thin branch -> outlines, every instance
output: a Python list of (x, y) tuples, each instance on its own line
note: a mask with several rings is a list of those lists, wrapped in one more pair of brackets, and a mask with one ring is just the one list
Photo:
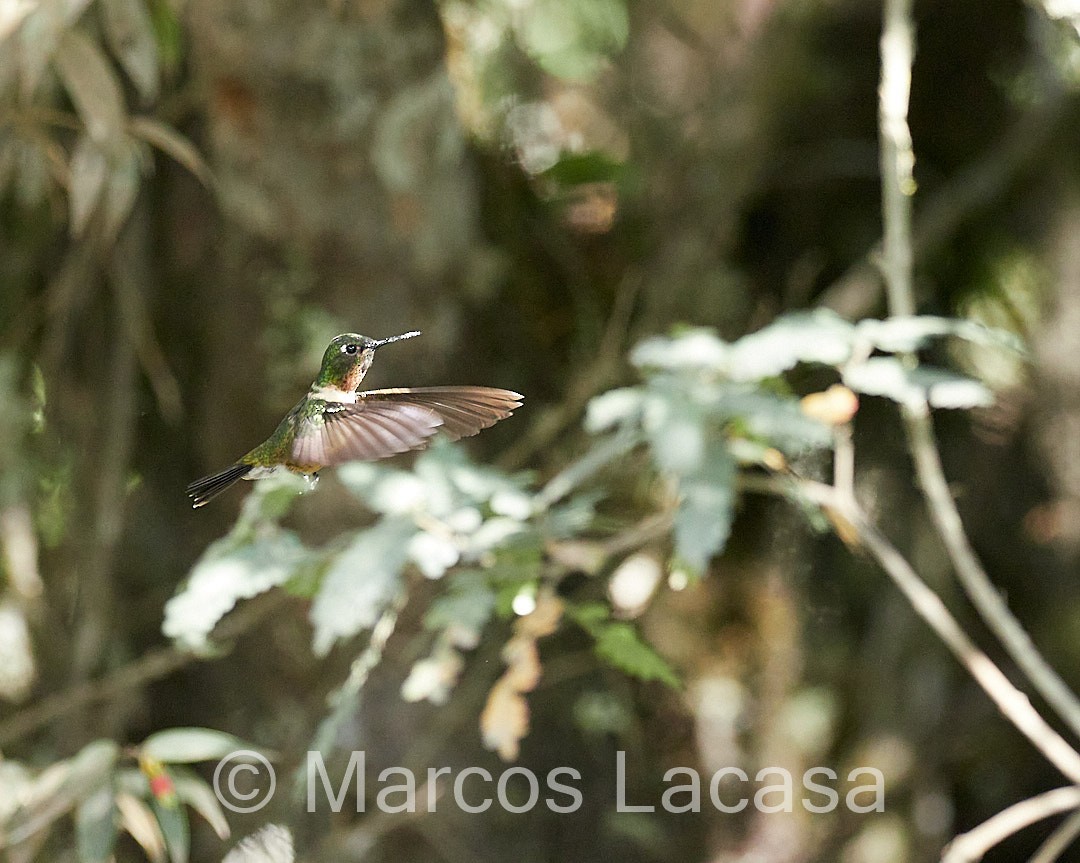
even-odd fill
[(996, 704), (1002, 714), (1035, 745), (1060, 772), (1073, 782), (1080, 783), (1080, 754), (1046, 722), (1023, 692), (1016, 688), (984, 652), (980, 650), (950, 612), (936, 593), (923, 582), (905, 558), (867, 518), (861, 511), (837, 500), (834, 505), (854, 526), (863, 544), (905, 595), (915, 610), (930, 626)]
[(1013, 805), (995, 815), (975, 828), (954, 838), (944, 850), (940, 863), (972, 863), (981, 859), (986, 852), (1007, 838), (1032, 824), (1051, 816), (1080, 806), (1080, 788), (1070, 786), (1052, 790)]
[(1026, 630), (1011, 612), (1003, 598), (993, 585), (970, 544), (944, 474), (934, 436), (929, 410), (924, 404), (921, 409), (906, 407), (904, 413), (910, 449), (916, 466), (917, 477), (934, 523), (965, 591), (981, 616), (1037, 691), (1068, 725), (1076, 735), (1080, 736), (1080, 701), (1037, 649)]
[[(927, 404), (903, 409), (907, 435), (920, 484), (935, 525), (963, 588), (984, 620), (1038, 692), (1067, 723), (1076, 735), (1080, 736), (1080, 702), (1037, 650), (1028, 634), (1012, 614), (992, 584), (970, 544), (944, 476)], [(882, 80), (880, 92), (880, 123), (884, 240), (882, 265), (890, 316), (906, 316), (915, 313), (912, 273), (911, 196), (915, 188), (912, 173), (914, 158), (907, 116), (913, 54), (913, 25), (911, 19), (911, 0), (885, 0), (885, 25), (881, 42), (882, 60)]]
[(914, 27), (911, 14), (912, 0), (884, 0), (884, 25), (880, 43), (882, 71), (879, 93), (879, 125), (883, 227), (882, 268), (890, 313), (899, 316), (909, 316), (916, 313), (912, 285), (912, 249), (911, 228), (912, 196), (915, 190), (913, 146), (907, 119), (914, 52)]
[[(34, 705), (0, 722), (0, 750), (58, 719), (96, 703), (111, 701), (164, 677), (191, 663), (216, 658), (217, 654), (199, 654), (174, 646), (153, 649), (136, 660), (99, 679), (85, 682), (45, 698)], [(246, 603), (222, 622), (215, 632), (214, 641), (220, 643), (230, 641), (249, 631), (282, 608), (291, 598), (279, 591)]]
[(1027, 863), (1055, 863), (1064, 852), (1080, 834), (1080, 810), (1071, 815), (1056, 828), (1030, 859)]
[(1045, 720), (1031, 704), (1027, 696), (1013, 685), (999, 668), (972, 640), (934, 591), (921, 579), (907, 560), (875, 526), (857, 504), (847, 499), (834, 488), (819, 482), (773, 477), (765, 477), (741, 483), (743, 490), (787, 496), (795, 495), (840, 515), (856, 533), (860, 543), (880, 565), (905, 596), (915, 611), (931, 628), (997, 706), (1000, 711), (1064, 776), (1080, 785), (1080, 755)]

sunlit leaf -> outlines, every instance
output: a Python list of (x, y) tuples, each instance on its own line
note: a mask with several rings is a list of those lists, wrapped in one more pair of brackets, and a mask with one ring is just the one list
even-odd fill
[(167, 856), (166, 841), (158, 821), (149, 805), (144, 801), (125, 792), (121, 792), (116, 795), (116, 804), (120, 814), (121, 825), (142, 848), (153, 863), (165, 863)]
[(408, 543), (417, 530), (409, 519), (386, 518), (374, 526), (358, 534), (346, 549), (340, 552), (329, 566), (320, 589), (311, 607), (310, 618), (314, 629), (313, 650), (320, 655), (326, 654), (336, 641), (351, 637), (372, 626), (398, 591), (401, 571), (406, 561)]
[(918, 405), (926, 401), (931, 407), (948, 408), (970, 408), (993, 404), (993, 393), (984, 385), (968, 377), (944, 370), (920, 366), (910, 369), (900, 359), (892, 357), (875, 357), (845, 371), (844, 382), (854, 390), (869, 395), (883, 396), (901, 404)]
[(241, 841), (224, 859), (221, 863), (293, 863), (295, 858), (291, 833), (283, 826), (269, 823), (254, 834)]
[(639, 388), (626, 387), (608, 391), (591, 399), (587, 407), (585, 421), (585, 429), (593, 434), (639, 419), (644, 403), (644, 391)]
[(55, 64), (65, 88), (69, 94), (89, 136), (100, 146), (106, 149), (122, 139), (126, 115), (120, 83), (98, 45), (78, 30), (67, 30), (62, 36), (55, 57)]
[(835, 366), (849, 359), (854, 331), (854, 326), (830, 311), (818, 310), (813, 312), (784, 315), (760, 330), (743, 337), (731, 346), (729, 373), (734, 381), (754, 381), (777, 376), (801, 363), (817, 363)]
[(726, 544), (734, 517), (734, 487), (736, 468), (734, 460), (721, 446), (712, 446), (700, 471), (691, 476), (680, 478), (678, 485), (679, 500), (674, 522), (674, 546), (676, 556), (697, 572), (703, 572), (712, 557), (720, 553)]
[(709, 430), (707, 426), (705, 412), (682, 393), (668, 386), (651, 388), (644, 412), (642, 424), (657, 465), (661, 470), (681, 475), (692, 473), (700, 468), (704, 457)]
[(439, 579), (448, 569), (456, 564), (460, 558), (460, 549), (451, 537), (436, 533), (419, 531), (410, 539), (408, 546), (408, 556), (428, 579)]
[(189, 763), (205, 761), (218, 760), (235, 751), (253, 749), (251, 745), (233, 735), (212, 729), (197, 727), (179, 727), (156, 732), (145, 739), (139, 747), (140, 755), (166, 763)]
[(977, 344), (1005, 348), (1021, 354), (1024, 350), (1022, 343), (1015, 335), (1004, 330), (991, 328), (973, 320), (928, 316), (899, 316), (882, 320), (866, 319), (856, 324), (856, 332), (859, 339), (865, 340), (880, 350), (891, 353), (913, 352), (922, 347), (933, 337), (956, 336)]
[(149, 102), (156, 98), (159, 86), (157, 41), (149, 12), (143, 0), (102, 0), (101, 5), (105, 27), (105, 33), (110, 49), (117, 58), (144, 101)]
[(166, 636), (194, 647), (205, 646), (207, 638), (220, 619), (230, 611), (238, 600), (253, 597), (285, 582), (310, 559), (310, 554), (293, 533), (277, 531), (260, 537), (252, 543), (238, 546), (231, 536), (212, 544), (194, 568), (182, 590), (166, 603), (162, 630)]
[(447, 645), (443, 644), (429, 656), (415, 662), (401, 688), (401, 696), (403, 700), (413, 703), (424, 700), (437, 705), (446, 703), (464, 668), (464, 660), (460, 653)]
[(111, 786), (104, 786), (82, 801), (76, 811), (76, 841), (80, 863), (106, 863), (111, 858), (119, 830), (119, 813), (114, 801), (115, 792)]
[(524, 48), (542, 68), (554, 75), (574, 80), (588, 79), (601, 68), (607, 57), (621, 50), (629, 34), (629, 19), (625, 0), (590, 0), (586, 4), (569, 0), (536, 0), (518, 9), (518, 36)]
[(645, 368), (676, 370), (703, 370), (723, 374), (727, 373), (730, 360), (730, 346), (721, 340), (712, 330), (704, 328), (693, 328), (672, 337), (653, 337), (645, 340), (631, 351), (630, 360), (634, 365)]

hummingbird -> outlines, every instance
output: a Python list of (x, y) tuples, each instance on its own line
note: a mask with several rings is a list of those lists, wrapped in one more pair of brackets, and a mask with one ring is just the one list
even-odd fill
[(421, 335), (418, 330), (383, 339), (374, 339), (354, 333), (340, 334), (331, 341), (323, 356), (320, 371), (305, 396), (289, 412), (270, 437), (223, 470), (190, 483), (185, 491), (198, 509), (241, 479), (254, 480), (285, 470), (305, 476), (314, 485), (322, 468), (350, 461), (370, 461), (425, 447), (433, 435), (440, 431), (452, 440), (473, 435), (507, 417), (522, 404), (523, 396), (510, 390), (476, 386), (453, 386), (357, 390), (371, 365), (379, 347)]

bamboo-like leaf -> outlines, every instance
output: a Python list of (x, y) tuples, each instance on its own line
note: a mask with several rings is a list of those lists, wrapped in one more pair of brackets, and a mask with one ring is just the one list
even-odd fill
[(62, 82), (71, 98), (87, 132), (94, 141), (107, 150), (122, 140), (126, 113), (120, 84), (107, 59), (92, 40), (77, 30), (68, 30), (62, 36), (54, 58), (54, 62)]
[(114, 797), (114, 789), (109, 785), (101, 788), (82, 802), (77, 809), (76, 818), (77, 845), (80, 863), (106, 863), (111, 858), (119, 830), (119, 816)]
[(217, 797), (209, 784), (196, 774), (187, 772), (180, 768), (171, 768), (176, 794), (181, 801), (190, 806), (206, 820), (222, 840), (228, 839), (231, 833), (227, 819)]
[(174, 129), (156, 119), (141, 116), (131, 118), (129, 129), (132, 134), (164, 152), (189, 171), (207, 187), (213, 183), (210, 169), (193, 143)]
[(113, 163), (104, 192), (102, 203), (103, 229), (106, 238), (113, 241), (130, 215), (139, 191), (140, 178), (138, 154), (134, 148), (129, 147), (118, 160)]
[(149, 805), (145, 802), (125, 792), (119, 792), (115, 798), (123, 829), (128, 832), (143, 849), (153, 863), (166, 863), (166, 842), (160, 826)]
[(108, 161), (101, 149), (87, 134), (80, 136), (76, 144), (70, 161), (69, 172), (69, 208), (71, 233), (77, 237), (82, 234), (91, 216), (99, 204), (108, 174)]
[(230, 734), (212, 729), (196, 727), (183, 727), (163, 730), (150, 735), (140, 746), (141, 755), (169, 764), (217, 760), (235, 751), (254, 748), (243, 740)]
[(157, 42), (150, 13), (143, 0), (102, 0), (101, 6), (109, 48), (116, 57), (145, 102), (155, 100), (159, 90), (159, 62)]
[(190, 851), (190, 828), (186, 810), (180, 804), (166, 805), (155, 799), (151, 801), (151, 807), (163, 835), (171, 863), (188, 863)]

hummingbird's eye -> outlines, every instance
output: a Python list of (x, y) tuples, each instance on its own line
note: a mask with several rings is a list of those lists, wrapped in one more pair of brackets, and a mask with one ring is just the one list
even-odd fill
[(346, 353), (350, 355), (356, 354), (358, 350), (358, 345), (351, 343), (343, 346), (342, 350)]

